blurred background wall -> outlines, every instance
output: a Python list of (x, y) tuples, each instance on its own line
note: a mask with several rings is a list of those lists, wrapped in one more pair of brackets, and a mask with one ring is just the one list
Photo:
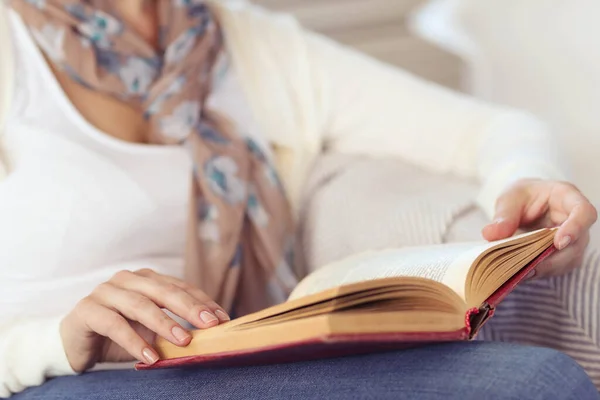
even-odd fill
[(548, 123), (570, 160), (572, 180), (600, 206), (600, 0), (429, 0), (411, 23), (414, 32), (460, 56), (465, 61), (464, 90), (479, 98), (529, 111)]
[(600, 92), (600, 0), (254, 0), (269, 8), (293, 13), (307, 27), (437, 83), (468, 93), (485, 100), (530, 111), (549, 124), (571, 161), (574, 182), (600, 202)]
[(271, 9), (293, 13), (307, 28), (327, 35), (338, 41), (351, 46), (382, 60), (401, 67), (434, 82), (456, 89), (461, 89), (461, 75), (463, 71), (463, 64), (459, 57), (410, 33), (409, 26), (412, 11), (424, 3), (424, 0), (255, 0), (254, 2)]

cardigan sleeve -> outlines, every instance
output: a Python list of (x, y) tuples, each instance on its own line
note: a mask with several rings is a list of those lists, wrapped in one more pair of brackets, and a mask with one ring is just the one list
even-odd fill
[(493, 217), (496, 199), (512, 183), (520, 178), (566, 179), (565, 165), (546, 125), (527, 113), (500, 106), (492, 105), (423, 80), (402, 70), (382, 63), (316, 34), (306, 33), (306, 42), (312, 70), (315, 90), (325, 108), (327, 125), (324, 130), (323, 140), (326, 148), (332, 151), (370, 155), (398, 157), (430, 171), (478, 179), (482, 186), (477, 201), (489, 217)]
[(61, 318), (32, 318), (25, 320), (13, 320), (9, 322), (3, 322), (0, 326), (0, 398), (7, 398), (30, 387), (40, 385), (48, 378), (75, 374), (70, 365), (65, 353), (59, 330)]

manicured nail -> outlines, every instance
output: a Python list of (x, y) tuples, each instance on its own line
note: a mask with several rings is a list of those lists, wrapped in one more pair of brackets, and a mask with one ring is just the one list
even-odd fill
[(176, 326), (172, 328), (172, 333), (175, 338), (180, 342), (185, 342), (190, 338), (190, 334), (178, 326)]
[(206, 311), (202, 311), (200, 314), (200, 319), (206, 324), (212, 324), (219, 321), (218, 320), (217, 317), (211, 313)]
[(152, 350), (148, 348), (145, 348), (142, 353), (147, 363), (151, 365), (157, 362), (159, 359), (158, 355)]
[(569, 236), (564, 236), (559, 242), (558, 250), (564, 250), (571, 242), (571, 237)]
[(533, 270), (529, 272), (525, 278), (525, 280), (530, 280), (534, 278), (536, 274), (536, 270)]
[(225, 322), (230, 321), (230, 317), (224, 312), (220, 310), (216, 310), (215, 313), (215, 314), (219, 319), (221, 322)]
[(494, 220), (487, 225), (486, 226), (485, 228), (491, 228), (502, 223), (505, 220), (501, 218), (498, 218)]

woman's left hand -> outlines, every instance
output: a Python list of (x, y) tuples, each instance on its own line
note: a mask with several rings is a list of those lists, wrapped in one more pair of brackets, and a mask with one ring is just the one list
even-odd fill
[(563, 182), (528, 179), (524, 179), (516, 182), (504, 192), (497, 201), (494, 222), (483, 228), (483, 235), (485, 239), (490, 241), (503, 239), (511, 236), (520, 228), (527, 230), (537, 229), (547, 227), (559, 227), (554, 240), (554, 245), (560, 251), (540, 264), (535, 273), (535, 277), (544, 277), (565, 274), (582, 264), (585, 249), (589, 241), (589, 229), (597, 221), (597, 210), (589, 201), (574, 185)]

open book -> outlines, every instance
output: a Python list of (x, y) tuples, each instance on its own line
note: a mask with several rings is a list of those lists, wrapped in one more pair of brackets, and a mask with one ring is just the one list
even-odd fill
[[(495, 306), (545, 257), (552, 253), (555, 229), (544, 229), (497, 242), (463, 243), (368, 252), (328, 265), (306, 277), (296, 288), (287, 302), (206, 330), (193, 331), (193, 341), (186, 347), (178, 347), (161, 338), (156, 344), (161, 360), (150, 368), (156, 368), (201, 363), (215, 365), (238, 365), (299, 360), (400, 348), (426, 342), (470, 340), (493, 314)], [(138, 363), (138, 370), (150, 367)]]

